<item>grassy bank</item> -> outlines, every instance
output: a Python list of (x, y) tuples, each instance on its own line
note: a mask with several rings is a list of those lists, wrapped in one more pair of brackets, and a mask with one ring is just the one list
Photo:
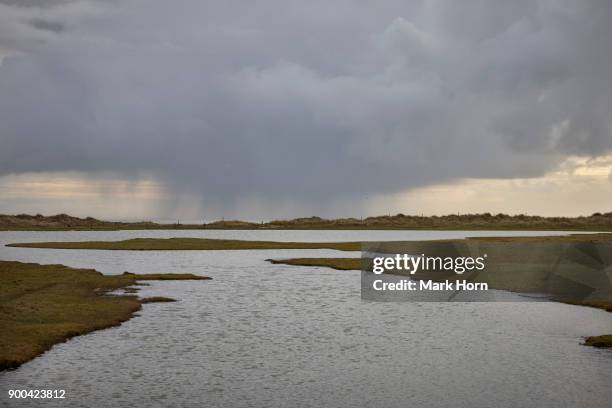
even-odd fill
[(116, 222), (99, 220), (91, 217), (81, 218), (62, 214), (50, 216), (21, 214), (17, 215), (0, 215), (0, 230), (124, 230), (147, 229), (283, 229), (310, 230), (417, 230), (421, 229), (432, 230), (558, 230), (581, 231), (612, 231), (612, 212), (607, 213), (595, 213), (589, 216), (571, 217), (546, 217), (527, 215), (488, 214), (454, 214), (439, 216), (423, 216), (403, 214), (357, 218), (326, 219), (318, 217), (310, 217), (264, 222), (252, 222), (236, 220), (223, 220), (198, 224), (186, 224), (178, 222), (171, 224), (162, 224), (148, 221), (136, 222)]
[(43, 353), (54, 345), (75, 336), (118, 325), (129, 319), (140, 309), (142, 304), (157, 301), (172, 301), (167, 298), (156, 298), (140, 299), (135, 296), (124, 296), (108, 295), (107, 292), (136, 284), (140, 280), (179, 279), (193, 279), (200, 280), (209, 278), (188, 274), (175, 275), (171, 274), (142, 275), (128, 274), (113, 276), (108, 276), (91, 269), (75, 269), (60, 265), (43, 265), (31, 263), (0, 261), (0, 370), (17, 367)]
[(318, 242), (314, 243), (302, 242), (249, 241), (241, 240), (208, 239), (194, 238), (171, 238), (167, 239), (147, 238), (138, 238), (121, 241), (95, 241), (73, 242), (45, 242), (9, 244), (6, 246), (17, 247), (63, 249), (121, 250), (137, 250), (141, 251), (148, 250), (253, 250), (276, 249), (330, 249), (346, 251), (361, 251), (361, 244), (357, 242), (349, 242), (327, 243)]
[[(263, 250), (286, 249), (328, 249), (346, 251), (362, 251), (362, 242), (291, 242), (238, 240), (195, 238), (136, 238), (122, 241), (91, 241), (12, 243), (5, 245), (11, 247), (61, 249), (115, 250), (136, 250), (140, 251), (151, 250)], [(606, 233), (599, 233), (595, 234), (576, 234), (564, 236), (532, 237), (479, 237), (466, 239), (488, 242), (509, 243), (537, 243), (548, 242), (552, 243), (569, 242), (601, 242), (612, 241), (612, 234)], [(437, 242), (453, 243), (463, 240), (438, 240)]]

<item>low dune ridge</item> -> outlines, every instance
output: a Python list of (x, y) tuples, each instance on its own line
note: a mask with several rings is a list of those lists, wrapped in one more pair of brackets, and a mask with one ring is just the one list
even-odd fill
[(127, 222), (105, 221), (90, 217), (82, 218), (61, 214), (51, 216), (22, 214), (18, 215), (0, 215), (0, 230), (111, 230), (134, 229), (295, 229), (314, 230), (329, 229), (333, 230), (356, 229), (389, 230), (416, 230), (420, 229), (437, 230), (571, 230), (594, 231), (612, 231), (612, 212), (592, 214), (588, 216), (568, 217), (546, 217), (534, 215), (481, 214), (454, 214), (438, 216), (406, 215), (402, 214), (378, 216), (363, 218), (349, 218), (327, 219), (315, 216), (284, 220), (275, 220), (267, 222), (254, 222), (235, 220), (221, 220), (198, 224), (182, 224), (178, 219), (176, 223), (164, 224), (149, 221)]

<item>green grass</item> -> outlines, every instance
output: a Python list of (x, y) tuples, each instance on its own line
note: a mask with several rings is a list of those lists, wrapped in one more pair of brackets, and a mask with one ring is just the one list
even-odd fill
[(108, 295), (109, 291), (135, 285), (139, 280), (164, 279), (208, 279), (205, 277), (187, 274), (174, 275), (170, 274), (141, 275), (129, 274), (114, 276), (103, 275), (92, 269), (77, 269), (59, 265), (43, 265), (31, 263), (0, 261), (0, 370), (17, 367), (46, 351), (54, 345), (75, 336), (118, 325), (132, 317), (136, 311), (140, 310), (143, 303), (154, 301), (162, 301), (161, 298), (142, 299), (129, 295)]
[(95, 241), (73, 242), (45, 242), (8, 244), (7, 246), (14, 247), (68, 249), (113, 250), (137, 250), (141, 251), (150, 250), (255, 250), (278, 249), (331, 249), (347, 251), (361, 251), (361, 243), (355, 242), (321, 243), (295, 242), (254, 241), (192, 238), (171, 238), (167, 239), (147, 238), (138, 238), (122, 241)]

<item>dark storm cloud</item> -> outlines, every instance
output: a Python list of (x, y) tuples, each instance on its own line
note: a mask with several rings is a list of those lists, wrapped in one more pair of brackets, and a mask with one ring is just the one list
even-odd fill
[(29, 23), (36, 29), (49, 31), (57, 33), (63, 32), (65, 28), (63, 24), (58, 22), (35, 18), (30, 20)]
[[(6, 0), (0, 14), (0, 50), (8, 50), (0, 69), (0, 174), (40, 171), (118, 172), (127, 178), (153, 174), (178, 192), (231, 203), (253, 194), (321, 203), (333, 198), (392, 192), (464, 177), (526, 177), (544, 174), (569, 155), (603, 155), (612, 149), (612, 54), (610, 50), (612, 2), (556, 0), (528, 1), (385, 1), (381, 2), (277, 1), (241, 2), (184, 0), (179, 2), (126, 0), (121, 2), (76, 1), (30, 12)], [(54, 36), (67, 24), (72, 29)], [(22, 21), (38, 21), (38, 28)]]

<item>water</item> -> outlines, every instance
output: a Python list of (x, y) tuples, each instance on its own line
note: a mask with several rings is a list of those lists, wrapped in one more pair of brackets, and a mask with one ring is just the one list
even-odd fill
[(141, 296), (170, 296), (180, 301), (145, 305), (139, 316), (118, 327), (71, 339), (14, 371), (0, 373), (0, 404), (8, 404), (7, 389), (66, 389), (66, 401), (11, 400), (9, 406), (77, 406), (124, 407), (135, 406), (278, 407), (404, 407), (408, 406), (439, 407), (608, 407), (612, 398), (612, 352), (581, 346), (582, 336), (612, 333), (612, 314), (596, 309), (552, 303), (374, 303), (360, 300), (360, 272), (268, 264), (264, 259), (303, 256), (348, 256), (360, 254), (323, 250), (129, 252), (48, 250), (4, 247), (4, 243), (58, 240), (110, 240), (144, 237), (192, 236), (197, 237), (307, 241), (431, 239), (483, 235), (510, 235), (510, 232), (412, 231), (121, 231), (113, 232), (0, 232), (0, 259), (63, 264), (97, 269), (108, 274), (122, 273), (189, 272), (214, 277), (212, 281), (153, 282), (141, 291)]

